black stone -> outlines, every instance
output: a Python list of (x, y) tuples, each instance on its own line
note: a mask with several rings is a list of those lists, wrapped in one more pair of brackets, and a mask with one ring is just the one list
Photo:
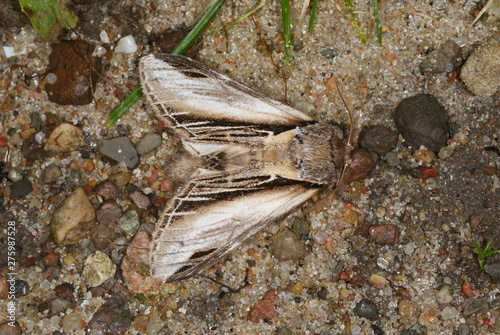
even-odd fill
[(420, 94), (415, 96), (403, 99), (396, 108), (394, 118), (398, 131), (403, 134), (406, 142), (413, 150), (418, 150), (422, 145), (433, 152), (437, 152), (445, 145), (448, 138), (448, 125), (444, 107), (432, 96), (428, 94)]

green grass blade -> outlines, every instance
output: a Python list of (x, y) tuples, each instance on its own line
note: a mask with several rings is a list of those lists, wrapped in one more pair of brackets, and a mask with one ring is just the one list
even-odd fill
[(137, 85), (125, 98), (118, 106), (116, 106), (110, 114), (107, 121), (105, 125), (108, 127), (112, 126), (115, 122), (129, 110), (143, 95), (141, 86)]
[(379, 45), (382, 45), (382, 29), (379, 17), (379, 1), (377, 0), (372, 0), (372, 4), (373, 12), (375, 20), (375, 27), (377, 38)]
[(285, 65), (291, 65), (292, 56), (291, 33), (290, 9), (289, 0), (281, 0), (282, 14), (282, 25), (284, 37), (285, 57), (284, 61)]
[(318, 3), (318, 0), (313, 0), (311, 12), (311, 14), (308, 27), (308, 33), (312, 33), (316, 16)]
[[(224, 2), (226, 0), (217, 0), (207, 11), (188, 34), (174, 49), (171, 53), (174, 54), (184, 54), (206, 28), (215, 16)], [(114, 108), (110, 114), (106, 123), (107, 128), (111, 126), (127, 112), (143, 95), (141, 86), (137, 85), (134, 89), (118, 106)]]

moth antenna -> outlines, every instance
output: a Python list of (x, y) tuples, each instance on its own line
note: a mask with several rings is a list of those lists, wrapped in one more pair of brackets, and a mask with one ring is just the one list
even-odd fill
[(324, 208), (328, 200), (332, 197), (336, 197), (343, 193), (347, 185), (349, 166), (351, 162), (350, 154), (354, 148), (354, 141), (358, 134), (358, 118), (354, 108), (352, 106), (350, 99), (348, 99), (340, 85), (338, 83), (337, 79), (332, 75), (331, 79), (332, 79), (339, 95), (348, 112), (350, 125), (349, 131), (348, 142), (346, 145), (345, 157), (340, 178), (332, 192), (323, 198), (314, 205), (305, 211), (305, 215), (313, 211), (318, 211)]
[(338, 193), (342, 193), (347, 184), (348, 172), (348, 168), (351, 162), (350, 155), (354, 147), (354, 142), (357, 137), (359, 133), (359, 116), (356, 112), (352, 105), (351, 101), (344, 92), (342, 88), (339, 84), (336, 78), (332, 75), (333, 80), (338, 93), (347, 110), (349, 117), (350, 123), (350, 127), (347, 146), (346, 144), (345, 163), (342, 172), (340, 180), (337, 187), (342, 190)]

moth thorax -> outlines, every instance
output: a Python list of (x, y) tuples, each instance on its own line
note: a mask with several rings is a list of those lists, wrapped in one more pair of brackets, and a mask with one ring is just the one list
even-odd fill
[(346, 148), (343, 130), (337, 126), (325, 124), (315, 124), (303, 127), (297, 127), (295, 136), (290, 151), (298, 171), (298, 175), (300, 179), (320, 184), (329, 184), (333, 186), (339, 179), (345, 159)]

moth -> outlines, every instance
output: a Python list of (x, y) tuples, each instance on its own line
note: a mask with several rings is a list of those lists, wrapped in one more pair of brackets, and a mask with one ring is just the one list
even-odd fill
[(334, 188), (342, 183), (350, 145), (342, 128), (336, 125), (320, 124), (301, 112), (274, 100), (234, 80), (184, 56), (160, 54), (152, 54), (141, 58), (139, 66), (140, 78), (144, 94), (159, 118), (172, 127), (181, 138), (183, 145), (190, 154), (199, 158), (200, 164), (187, 183), (178, 190), (161, 214), (153, 232), (149, 258), (152, 275), (168, 282), (184, 279), (196, 274), (232, 251), (271, 222), (281, 217), (311, 197), (323, 186)]

